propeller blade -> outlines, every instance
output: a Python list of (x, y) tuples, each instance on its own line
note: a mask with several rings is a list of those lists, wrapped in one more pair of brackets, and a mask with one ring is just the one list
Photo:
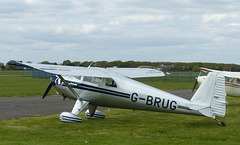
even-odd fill
[(192, 93), (194, 91), (198, 83), (197, 77), (194, 85), (194, 86), (192, 90)]
[(42, 99), (44, 99), (54, 84), (51, 82), (45, 92), (43, 96), (42, 95)]

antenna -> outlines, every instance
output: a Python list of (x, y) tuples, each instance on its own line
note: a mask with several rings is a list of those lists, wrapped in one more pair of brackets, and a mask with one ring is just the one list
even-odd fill
[(88, 67), (89, 69), (91, 66), (94, 62), (92, 61)]

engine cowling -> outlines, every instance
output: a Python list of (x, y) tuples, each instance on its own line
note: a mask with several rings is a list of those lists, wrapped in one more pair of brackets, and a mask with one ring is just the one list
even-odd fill
[(82, 120), (82, 118), (76, 115), (69, 112), (62, 112), (59, 117), (61, 121), (66, 123), (73, 122), (81, 122)]

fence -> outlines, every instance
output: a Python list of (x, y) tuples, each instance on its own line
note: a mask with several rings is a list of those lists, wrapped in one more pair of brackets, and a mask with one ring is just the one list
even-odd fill
[[(151, 81), (153, 82), (155, 81), (172, 82), (191, 82), (189, 83), (195, 82), (195, 78), (198, 76), (199, 72), (165, 72), (165, 76), (163, 77), (144, 78), (140, 78), (136, 80), (140, 80)], [(23, 70), (22, 72), (22, 76), (33, 76), (35, 78), (50, 78), (52, 74), (37, 70), (33, 70), (35, 69), (31, 70)]]
[(181, 82), (188, 82), (192, 83), (190, 82), (195, 82), (196, 78), (199, 74), (199, 72), (172, 72), (168, 73), (169, 72), (165, 73), (164, 81), (168, 81)]
[(158, 77), (154, 78), (156, 77), (150, 78), (140, 78), (136, 80), (143, 81), (149, 81), (153, 82), (156, 81), (171, 82), (191, 82), (189, 83), (195, 82), (196, 78), (199, 74), (199, 72), (165, 72), (164, 71), (165, 75), (164, 77)]
[(52, 74), (42, 71), (33, 69), (32, 70), (30, 69), (26, 69), (28, 70), (23, 70), (22, 72), (22, 76), (31, 76), (35, 78), (50, 78)]

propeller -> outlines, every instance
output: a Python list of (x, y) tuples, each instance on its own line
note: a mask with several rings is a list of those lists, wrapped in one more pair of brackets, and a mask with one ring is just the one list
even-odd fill
[(55, 85), (52, 81), (47, 88), (43, 96), (42, 95), (42, 99), (44, 99), (52, 87), (53, 86)]
[(196, 76), (196, 80), (194, 86), (192, 90), (192, 93), (194, 91), (198, 83), (198, 80)]

